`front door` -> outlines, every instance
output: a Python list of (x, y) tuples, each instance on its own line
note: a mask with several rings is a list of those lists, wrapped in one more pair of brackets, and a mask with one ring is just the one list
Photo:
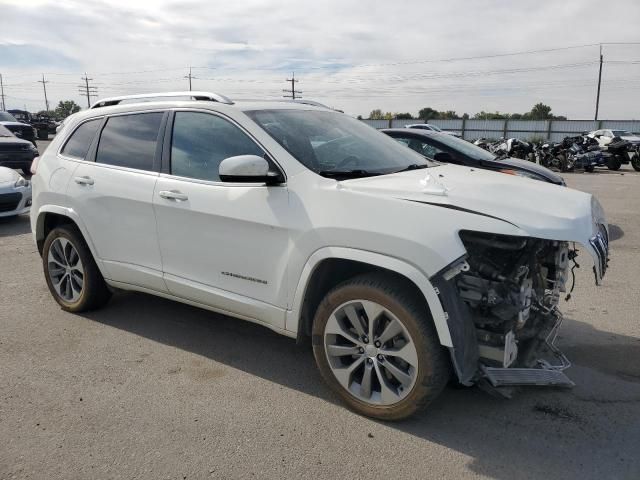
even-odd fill
[(227, 157), (246, 154), (265, 155), (260, 146), (234, 123), (218, 115), (195, 111), (177, 111), (168, 130), (172, 142), (164, 143), (169, 159), (168, 172), (160, 175), (153, 197), (165, 282), (170, 292), (177, 296), (284, 329), (284, 312), (287, 306), (286, 270), (289, 248), (289, 235), (287, 227), (288, 192), (286, 186), (266, 186), (262, 184), (220, 182), (217, 166)]

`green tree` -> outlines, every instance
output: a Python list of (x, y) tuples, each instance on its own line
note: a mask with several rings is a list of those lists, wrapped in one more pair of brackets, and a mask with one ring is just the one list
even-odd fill
[(434, 119), (438, 119), (440, 114), (437, 110), (433, 109), (430, 107), (426, 107), (419, 110), (418, 117), (418, 118), (424, 120)]
[(395, 119), (403, 120), (406, 119), (413, 119), (413, 116), (409, 113), (396, 113), (394, 116)]
[(377, 120), (384, 119), (384, 115), (381, 109), (375, 109), (371, 111), (369, 115), (369, 119), (373, 120)]
[(74, 101), (70, 100), (60, 101), (58, 105), (55, 110), (55, 115), (56, 119), (60, 120), (64, 119), (70, 115), (79, 111), (80, 111), (80, 106), (75, 103)]
[(362, 115), (358, 115), (357, 118), (359, 120), (363, 120), (363, 119)]
[(554, 118), (551, 112), (552, 108), (551, 107), (540, 102), (535, 105), (534, 106), (529, 113), (529, 118), (533, 120), (541, 120), (550, 119)]
[(475, 114), (473, 118), (476, 119), (486, 120), (503, 119), (509, 118), (509, 115), (507, 114), (496, 111), (497, 112), (488, 112), (482, 111), (480, 112)]

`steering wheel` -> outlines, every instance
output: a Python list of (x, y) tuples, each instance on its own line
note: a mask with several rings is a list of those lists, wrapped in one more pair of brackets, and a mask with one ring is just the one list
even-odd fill
[(339, 162), (339, 163), (335, 165), (334, 169), (337, 170), (343, 169), (343, 168), (352, 163), (356, 166), (359, 164), (360, 160), (357, 156), (351, 155), (350, 155)]

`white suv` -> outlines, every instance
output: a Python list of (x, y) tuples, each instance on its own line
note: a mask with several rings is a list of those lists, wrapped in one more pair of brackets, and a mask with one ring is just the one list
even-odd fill
[(108, 99), (70, 118), (34, 168), (31, 225), (51, 294), (64, 310), (78, 312), (104, 306), (114, 289), (142, 291), (255, 322), (301, 341), (310, 336), (318, 367), (331, 388), (355, 411), (382, 419), (404, 418), (437, 397), (452, 375), (463, 386), (482, 382), (488, 389), (517, 385), (573, 385), (561, 371), (569, 364), (552, 343), (561, 319), (557, 306), (575, 250), (574, 242), (580, 243), (595, 260), (595, 279), (599, 282), (607, 266), (608, 234), (602, 207), (592, 195), (540, 182), (466, 167), (436, 164), (355, 119), (321, 106), (290, 102), (233, 102), (215, 93), (184, 93)]

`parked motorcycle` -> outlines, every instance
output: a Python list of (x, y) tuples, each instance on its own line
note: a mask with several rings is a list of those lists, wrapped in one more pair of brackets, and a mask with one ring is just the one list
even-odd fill
[(602, 147), (605, 151), (607, 155), (607, 167), (611, 170), (619, 170), (622, 163), (628, 163), (629, 157), (627, 152), (632, 148), (632, 143), (619, 137), (614, 137), (611, 142), (604, 147)]

